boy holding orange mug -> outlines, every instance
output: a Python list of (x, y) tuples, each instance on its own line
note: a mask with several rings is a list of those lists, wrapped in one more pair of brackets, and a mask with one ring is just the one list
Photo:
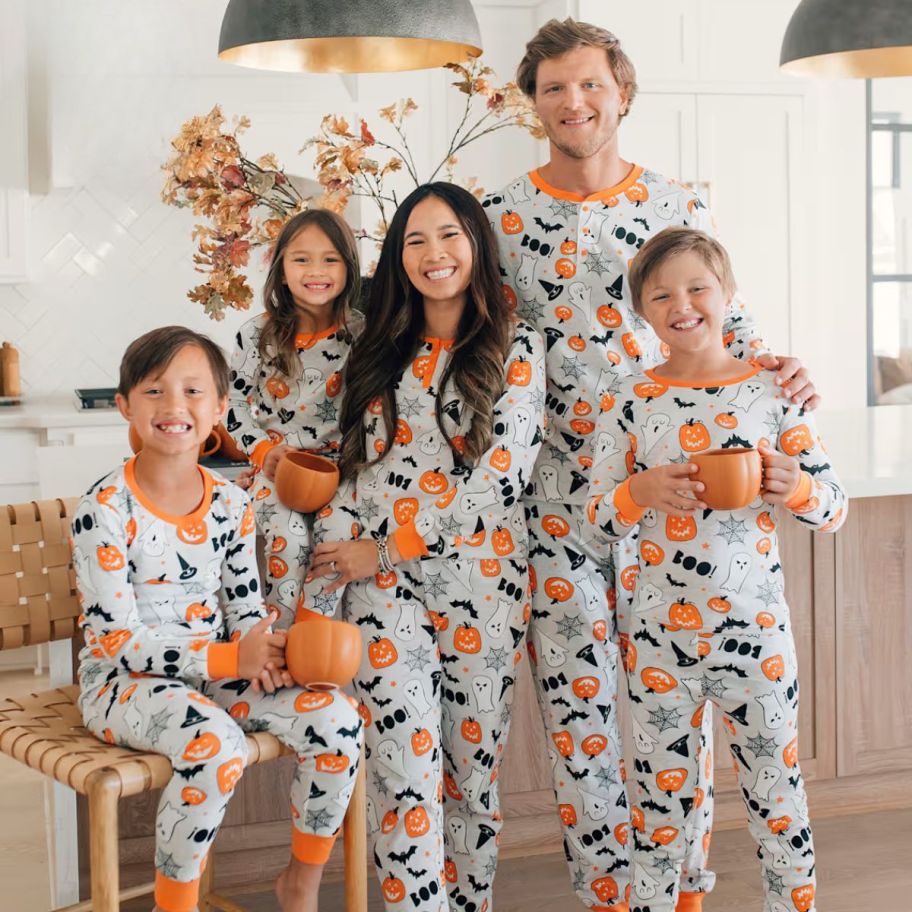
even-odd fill
[[(728, 354), (721, 330), (735, 287), (728, 256), (719, 243), (695, 229), (676, 227), (660, 232), (643, 246), (630, 266), (629, 283), (635, 312), (653, 326), (668, 359), (654, 369), (621, 380), (597, 427), (587, 516), (596, 539), (607, 542), (637, 535), (639, 562), (619, 572), (621, 583), (634, 592), (626, 659), (636, 757), (632, 802), (633, 870), (629, 903), (630, 912), (671, 912), (675, 907), (688, 816), (699, 812), (703, 797), (696, 785), (703, 747), (699, 722), (707, 699), (723, 711), (753, 837), (758, 843), (768, 910), (803, 912), (813, 909), (815, 887), (813, 846), (797, 750), (797, 667), (771, 505), (781, 504), (800, 521), (820, 531), (835, 531), (846, 518), (847, 497), (830, 465), (809, 414), (780, 396), (773, 375)], [(763, 467), (760, 491), (747, 480), (734, 500), (745, 505), (731, 510), (711, 510), (702, 498), (708, 494), (690, 457), (714, 448), (758, 449)]]

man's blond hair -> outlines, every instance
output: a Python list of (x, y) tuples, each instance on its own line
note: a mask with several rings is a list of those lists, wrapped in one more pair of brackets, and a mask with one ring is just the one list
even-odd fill
[(628, 112), (637, 91), (636, 74), (633, 64), (621, 47), (618, 39), (612, 32), (595, 25), (568, 18), (563, 21), (552, 19), (545, 23), (527, 44), (525, 54), (517, 67), (516, 83), (520, 90), (530, 98), (535, 99), (538, 66), (542, 61), (555, 58), (582, 47), (602, 48), (606, 53), (610, 69), (627, 102), (624, 113)]

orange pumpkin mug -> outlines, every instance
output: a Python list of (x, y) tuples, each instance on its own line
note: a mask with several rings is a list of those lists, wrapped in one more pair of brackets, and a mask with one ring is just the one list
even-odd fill
[(289, 628), (285, 648), (286, 664), (290, 674), (299, 685), (313, 691), (324, 691), (344, 687), (350, 683), (360, 664), (362, 645), (360, 631), (356, 625), (324, 616), (313, 611), (301, 611), (296, 622)]
[(704, 491), (697, 495), (712, 510), (733, 510), (745, 507), (757, 498), (761, 489), (762, 464), (760, 454), (755, 448), (725, 448), (709, 450), (690, 456), (689, 461), (698, 466), (698, 472), (691, 477), (704, 485)]
[(276, 495), (285, 506), (303, 513), (310, 513), (318, 511), (328, 504), (337, 490), (339, 479), (338, 466), (331, 460), (305, 450), (289, 450), (280, 458), (275, 474)]

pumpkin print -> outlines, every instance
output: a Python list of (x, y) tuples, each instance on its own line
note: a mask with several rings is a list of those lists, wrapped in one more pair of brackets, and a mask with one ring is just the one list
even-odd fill
[(729, 601), (722, 597), (713, 597), (708, 600), (707, 604), (710, 609), (719, 613), (728, 613), (731, 609), (731, 605)]
[(544, 592), (554, 603), (567, 601), (573, 595), (574, 587), (572, 583), (562, 577), (549, 577), (544, 584)]
[(491, 578), (499, 576), (501, 573), (501, 568), (500, 561), (496, 559), (483, 559), (479, 561), (480, 569), (483, 576)]
[(737, 417), (731, 412), (717, 414), (714, 421), (717, 425), (725, 429), (730, 430), (735, 429), (738, 425)]
[(501, 215), (501, 227), (504, 234), (511, 235), (516, 234), (522, 231), (524, 227), (523, 219), (515, 212), (508, 210)]
[(574, 751), (574, 745), (572, 737), (567, 730), (552, 733), (551, 737), (559, 754), (564, 757), (568, 757), (572, 755)]
[(274, 376), (266, 381), (266, 390), (276, 399), (283, 399), (287, 397), (289, 393), (289, 388), (287, 383), (280, 377)]
[(326, 393), (329, 398), (334, 398), (341, 391), (343, 379), (341, 371), (335, 371), (330, 376), (326, 382)]
[(206, 619), (210, 617), (212, 613), (208, 607), (200, 603), (193, 603), (186, 608), (185, 616), (185, 620), (189, 622), (198, 619)]
[(393, 903), (397, 903), (406, 897), (406, 889), (402, 880), (388, 875), (382, 882), (382, 891), (384, 899), (388, 902)]
[(592, 420), (577, 418), (570, 421), (570, 428), (576, 433), (583, 436), (591, 434), (595, 429), (595, 424)]
[(458, 651), (469, 654), (475, 654), (480, 651), (482, 643), (479, 631), (469, 623), (465, 623), (457, 628), (454, 635), (454, 648)]
[(607, 875), (596, 879), (592, 883), (592, 890), (601, 902), (609, 902), (617, 898), (619, 894), (616, 881), (610, 876)]
[(216, 779), (220, 792), (224, 795), (229, 793), (233, 790), (243, 774), (244, 768), (244, 760), (240, 757), (234, 757), (219, 766), (217, 770)]
[(596, 677), (587, 675), (576, 678), (572, 684), (573, 693), (580, 699), (587, 702), (598, 694), (600, 687), (600, 683)]
[(438, 508), (442, 509), (448, 506), (454, 499), (457, 493), (456, 487), (454, 486), (445, 491), (435, 502), (435, 504)]
[(771, 539), (764, 537), (758, 541), (756, 545), (756, 549), (759, 553), (764, 555), (769, 553), (772, 547)]
[(434, 495), (438, 495), (444, 492), (448, 486), (448, 482), (446, 476), (437, 470), (428, 470), (423, 472), (419, 479), (419, 488), (426, 493)]
[(577, 252), (577, 246), (576, 242), (570, 239), (565, 239), (560, 246), (560, 252), (567, 256), (571, 256)]
[(395, 571), (391, 571), (386, 573), (379, 573), (375, 574), (375, 581), (378, 588), (387, 589), (395, 586), (399, 580)]
[(665, 555), (663, 549), (657, 544), (647, 539), (643, 539), (640, 543), (640, 554), (644, 561), (651, 565), (657, 565), (663, 562)]
[(761, 669), (764, 675), (771, 681), (777, 681), (781, 680), (785, 673), (785, 667), (782, 655), (775, 655), (768, 658), (761, 663)]
[(512, 385), (519, 386), (527, 386), (531, 382), (532, 376), (531, 363), (523, 359), (515, 359), (511, 363), (508, 369), (507, 378), (507, 382)]
[(444, 867), (444, 872), (445, 880), (449, 883), (455, 883), (458, 878), (458, 870), (456, 864), (451, 860), (446, 860)]
[(775, 522), (769, 512), (765, 511), (758, 516), (756, 523), (759, 529), (763, 532), (769, 534), (775, 530), (776, 526)]
[(687, 771), (681, 768), (663, 770), (656, 775), (656, 783), (659, 789), (669, 795), (680, 790), (686, 781), (687, 775)]
[(439, 613), (428, 608), (428, 615), (435, 630), (439, 632), (448, 629), (449, 621), (445, 613)]
[(662, 845), (667, 845), (674, 841), (678, 834), (678, 829), (672, 826), (664, 826), (656, 829), (651, 836), (652, 842)]
[(616, 329), (621, 325), (622, 321), (621, 315), (617, 309), (610, 305), (601, 305), (597, 310), (596, 315), (598, 322), (603, 326), (610, 329)]
[(606, 736), (599, 734), (594, 734), (586, 737), (581, 743), (581, 749), (583, 753), (590, 757), (596, 756), (603, 752), (608, 744), (608, 740)]
[(697, 531), (696, 520), (691, 516), (680, 516), (666, 515), (666, 537), (672, 541), (687, 541), (692, 540), (696, 537)]
[(599, 642), (604, 642), (607, 637), (607, 622), (601, 619), (594, 621), (592, 629), (594, 638)]
[(490, 458), (490, 463), (491, 467), (500, 472), (507, 472), (511, 464), (511, 454), (507, 449), (501, 446), (494, 450)]
[(443, 787), (448, 797), (449, 797), (455, 801), (459, 801), (463, 799), (463, 794), (460, 790), (453, 776), (444, 770), (443, 777)]
[(613, 834), (618, 844), (622, 846), (626, 846), (629, 832), (629, 826), (627, 822), (623, 822), (614, 827)]
[(625, 656), (625, 666), (628, 673), (633, 674), (636, 669), (638, 657), (638, 652), (636, 646), (631, 642), (628, 646)]
[(555, 271), (561, 278), (568, 279), (573, 277), (576, 272), (576, 267), (573, 261), (565, 257), (557, 260), (555, 264)]
[(767, 825), (771, 833), (776, 834), (777, 835), (786, 831), (792, 823), (792, 820), (787, 814), (779, 817), (770, 819), (767, 820)]
[(543, 530), (549, 535), (554, 538), (560, 538), (566, 536), (570, 531), (570, 525), (564, 518), (553, 514), (549, 514), (543, 517), (541, 525)]
[(105, 654), (111, 657), (115, 656), (124, 644), (130, 639), (131, 635), (130, 631), (125, 629), (119, 629), (110, 632), (102, 636), (99, 641), (103, 649)]
[(396, 431), (394, 437), (394, 443), (402, 445), (407, 445), (411, 443), (413, 439), (413, 435), (410, 425), (404, 419), (398, 418), (396, 425)]
[(368, 411), (374, 415), (380, 415), (382, 412), (382, 408), (383, 402), (382, 397), (377, 396), (368, 403)]
[(385, 668), (395, 663), (398, 659), (398, 654), (395, 646), (390, 639), (377, 637), (372, 640), (368, 646), (368, 656), (371, 666), (376, 669)]
[(635, 384), (634, 389), (635, 395), (648, 401), (663, 395), (668, 391), (668, 387), (659, 383), (649, 381), (645, 381)]
[(476, 744), (480, 743), (482, 739), (482, 729), (480, 723), (472, 718), (467, 718), (461, 721), (460, 732), (463, 739), (471, 743)]
[(642, 833), (645, 832), (645, 815), (641, 808), (635, 806), (631, 808), (631, 817), (630, 826), (635, 830)]
[(113, 545), (102, 544), (97, 548), (96, 553), (98, 564), (103, 570), (111, 572), (122, 569), (125, 565), (124, 557), (117, 547)]
[(249, 702), (240, 701), (233, 704), (229, 709), (229, 715), (233, 718), (239, 721), (242, 721), (249, 718), (250, 710)]
[(581, 399), (577, 399), (577, 401), (573, 407), (573, 413), (579, 417), (584, 417), (592, 413), (592, 406), (587, 402)]
[(370, 726), (372, 722), (372, 717), (369, 708), (363, 703), (359, 703), (357, 707), (357, 712), (363, 723), (364, 727)]
[(711, 444), (710, 436), (704, 424), (694, 419), (689, 419), (679, 430), (679, 439), (682, 449), (686, 452), (697, 452), (709, 448)]
[(318, 772), (323, 772), (337, 774), (345, 771), (349, 765), (349, 761), (348, 757), (340, 753), (335, 754), (329, 753), (321, 753), (315, 757), (315, 767)]
[(287, 541), (284, 537), (280, 536), (276, 536), (273, 541), (271, 549), (273, 553), (278, 553), (283, 551), (287, 546)]
[(432, 737), (427, 729), (417, 729), (410, 738), (412, 750), (415, 756), (421, 756), (428, 752), (433, 745)]
[(206, 732), (191, 740), (187, 745), (182, 756), (184, 760), (192, 762), (207, 760), (215, 756), (221, 748), (221, 743), (219, 738), (214, 733)]
[(814, 443), (807, 425), (800, 424), (784, 432), (779, 439), (779, 444), (783, 452), (790, 456), (796, 456), (801, 453), (813, 449)]
[(643, 183), (636, 182), (624, 191), (624, 195), (631, 201), (639, 205), (649, 199), (649, 195), (647, 187)]
[(207, 541), (208, 537), (208, 530), (205, 521), (201, 519), (194, 521), (190, 521), (182, 523), (177, 527), (177, 536), (181, 541), (192, 545), (201, 544)]
[(677, 680), (670, 674), (666, 671), (657, 667), (650, 666), (643, 669), (640, 676), (643, 683), (646, 687), (648, 691), (661, 694), (666, 693), (675, 688), (678, 684)]
[(792, 889), (791, 893), (791, 897), (797, 912), (808, 912), (813, 906), (815, 895), (815, 887), (811, 884), (807, 884)]
[(502, 288), (505, 301), (509, 310), (511, 311), (515, 310), (518, 304), (518, 300), (514, 290), (508, 285), (503, 285)]
[(508, 529), (498, 527), (492, 535), (492, 547), (496, 554), (501, 557), (511, 554), (514, 550), (514, 545), (510, 531)]
[(554, 308), (554, 314), (560, 323), (562, 323), (572, 319), (573, 313), (572, 308), (566, 305), (559, 305)]
[(406, 812), (404, 820), (406, 833), (412, 838), (418, 838), (428, 833), (430, 829), (430, 822), (427, 813), (423, 807), (418, 806)]
[(796, 735), (786, 746), (783, 750), (783, 760), (788, 769), (792, 769), (796, 767), (798, 763), (798, 739)]
[(415, 498), (400, 498), (395, 501), (393, 509), (394, 518), (399, 525), (405, 525), (412, 521), (417, 513), (419, 508), (418, 500)]
[(570, 804), (560, 804), (558, 809), (561, 821), (564, 826), (574, 826), (577, 822), (577, 815), (574, 806)]
[(314, 711), (328, 706), (333, 702), (333, 698), (332, 694), (324, 692), (314, 692), (303, 690), (295, 700), (293, 705), (296, 712), (301, 713)]
[(207, 797), (206, 793), (200, 789), (192, 787), (184, 787), (181, 792), (181, 797), (183, 802), (188, 805), (195, 806), (203, 803)]
[(269, 559), (268, 563), (270, 575), (274, 578), (280, 578), (286, 575), (288, 571), (288, 564), (281, 558), (273, 554)]
[(762, 611), (757, 613), (754, 621), (762, 628), (767, 629), (774, 626), (776, 622), (774, 615), (766, 611)]
[(389, 810), (384, 816), (381, 822), (381, 832), (387, 834), (393, 831), (398, 824), (398, 814), (393, 810)]
[(133, 684), (121, 693), (117, 701), (122, 705), (128, 702), (132, 696), (135, 692), (138, 686), (137, 684)]
[(569, 339), (567, 343), (572, 350), (578, 352), (582, 352), (586, 347), (586, 342), (581, 335), (577, 334)]
[(696, 606), (682, 599), (670, 606), (669, 613), (669, 620), (672, 625), (679, 629), (690, 630), (696, 630), (702, 627), (702, 618)]
[(633, 564), (623, 569), (620, 575), (620, 580), (623, 588), (627, 591), (632, 592), (635, 587), (637, 578), (640, 572), (640, 568), (638, 564)]
[(630, 358), (636, 361), (640, 360), (642, 353), (638, 342), (633, 332), (628, 332), (623, 334), (621, 339), (622, 345), (625, 351)]

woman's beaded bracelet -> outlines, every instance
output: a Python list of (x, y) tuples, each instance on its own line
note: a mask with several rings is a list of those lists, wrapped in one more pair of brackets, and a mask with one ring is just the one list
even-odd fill
[(393, 572), (393, 564), (389, 557), (388, 535), (378, 539), (377, 538), (378, 560), (378, 572), (387, 573)]

